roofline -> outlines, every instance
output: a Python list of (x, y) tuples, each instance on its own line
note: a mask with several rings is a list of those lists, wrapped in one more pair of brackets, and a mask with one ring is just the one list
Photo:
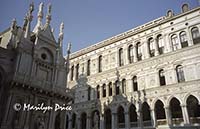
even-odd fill
[(124, 39), (130, 37), (148, 29), (155, 27), (161, 24), (163, 24), (170, 21), (183, 16), (194, 12), (200, 9), (200, 7), (196, 7), (186, 12), (178, 14), (170, 18), (166, 18), (166, 16), (162, 16), (162, 17), (156, 19), (141, 25), (127, 31), (111, 37), (109, 38), (89, 46), (85, 48), (79, 50), (75, 52), (70, 55), (70, 60), (78, 57), (84, 54), (86, 54), (90, 52), (101, 48), (109, 45), (113, 43)]

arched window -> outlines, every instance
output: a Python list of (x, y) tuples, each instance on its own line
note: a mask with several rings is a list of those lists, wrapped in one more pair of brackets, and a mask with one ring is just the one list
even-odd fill
[(171, 98), (173, 99), (170, 101), (170, 105), (172, 120), (173, 124), (179, 124), (183, 122), (183, 119), (182, 112), (179, 100), (175, 98)]
[(100, 88), (98, 84), (97, 89), (97, 99), (101, 98), (100, 97)]
[(159, 54), (163, 54), (164, 52), (164, 44), (163, 39), (161, 34), (160, 33), (157, 37), (157, 41), (158, 45)]
[(123, 54), (123, 48), (120, 48), (119, 51), (119, 66), (123, 66), (124, 65)]
[(200, 43), (200, 36), (199, 29), (196, 27), (195, 27), (191, 29), (192, 36), (194, 44)]
[(134, 61), (134, 55), (133, 48), (134, 50), (133, 45), (129, 45), (128, 50), (128, 55), (129, 63), (133, 63)]
[(72, 66), (71, 69), (71, 79), (69, 80), (73, 81), (74, 75), (74, 66)]
[(85, 112), (81, 114), (81, 129), (86, 129), (86, 125), (87, 115)]
[(190, 123), (195, 124), (195, 123), (199, 123), (200, 119), (200, 107), (199, 102), (196, 97), (195, 97), (191, 95), (187, 98), (187, 108), (190, 121)]
[(146, 126), (151, 126), (151, 121), (150, 108), (149, 106), (145, 101), (142, 105), (142, 111), (143, 125)]
[(108, 85), (109, 89), (109, 96), (112, 96), (112, 83), (111, 81)]
[(73, 113), (72, 118), (72, 127), (73, 129), (76, 128), (76, 115), (77, 114)]
[(106, 84), (103, 84), (102, 88), (103, 96), (104, 97), (106, 97)]
[(123, 79), (122, 82), (122, 93), (125, 93), (126, 91), (126, 79)]
[(159, 69), (159, 74), (160, 86), (166, 85), (165, 77), (164, 72), (164, 70), (162, 68), (160, 71)]
[(118, 109), (117, 113), (118, 119), (118, 128), (124, 128), (125, 126), (125, 122), (124, 109), (121, 105)]
[(180, 34), (180, 40), (182, 49), (183, 48), (188, 46), (187, 36), (185, 31), (182, 31)]
[(177, 81), (180, 82), (184, 82), (185, 80), (183, 68), (181, 65), (179, 65), (176, 67)]
[(138, 61), (142, 60), (142, 47), (140, 42), (139, 41), (136, 45), (136, 47), (137, 57)]
[(155, 51), (154, 42), (153, 38), (149, 38), (148, 41), (148, 46), (149, 44), (148, 48), (150, 53), (150, 57), (156, 56), (155, 55)]
[(163, 105), (162, 101), (158, 100), (155, 104), (155, 111), (157, 120), (157, 124), (160, 125), (162, 125), (166, 123), (166, 117), (165, 113), (164, 104)]
[(137, 80), (137, 76), (134, 76), (132, 79), (133, 91), (138, 91), (138, 85)]
[(179, 49), (179, 45), (178, 38), (176, 34), (175, 34), (171, 36), (171, 40), (173, 48), (173, 50), (175, 50)]
[(130, 123), (130, 127), (137, 127), (137, 117), (136, 108), (132, 103), (131, 106), (129, 108), (129, 115)]
[(106, 115), (104, 115), (105, 121), (105, 129), (111, 129), (112, 127), (112, 119), (111, 110), (110, 109), (106, 109), (104, 114)]
[(90, 76), (90, 60), (88, 60), (87, 63), (87, 76)]
[(102, 55), (100, 55), (98, 59), (98, 72), (102, 72)]
[(76, 67), (76, 81), (78, 79), (79, 75), (79, 64), (77, 64)]
[(120, 93), (120, 85), (118, 80), (116, 81), (115, 82), (116, 95), (119, 95)]

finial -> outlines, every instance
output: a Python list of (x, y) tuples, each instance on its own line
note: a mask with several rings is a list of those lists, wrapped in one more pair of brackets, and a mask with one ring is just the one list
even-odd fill
[(70, 54), (71, 52), (71, 47), (72, 45), (70, 41), (68, 44), (67, 51), (67, 53)]
[(30, 27), (31, 29), (30, 24), (32, 20), (32, 16), (33, 18), (32, 13), (34, 9), (34, 3), (32, 2), (29, 6), (29, 10), (27, 18), (27, 21), (28, 19), (26, 29), (24, 37), (28, 39), (30, 39)]
[(51, 18), (51, 9), (52, 7), (50, 3), (49, 2), (48, 7), (46, 19), (46, 23), (49, 24), (50, 24)]
[(11, 31), (15, 30), (15, 29), (17, 25), (17, 22), (15, 17), (12, 21), (11, 28), (10, 27)]
[(43, 9), (44, 5), (42, 1), (39, 6), (38, 17), (41, 16), (39, 17), (43, 17)]
[(50, 2), (48, 5), (48, 15), (51, 15), (51, 10), (52, 6)]
[(54, 28), (53, 29), (52, 27), (51, 32), (54, 33)]
[(23, 31), (27, 30), (26, 29), (27, 24), (28, 20), (28, 14), (26, 14), (24, 18), (23, 27)]
[(44, 6), (42, 2), (41, 2), (39, 6), (38, 17), (37, 23), (33, 31), (33, 32), (37, 33), (39, 30), (39, 28), (42, 28), (42, 24), (43, 12), (43, 6)]
[(62, 22), (60, 25), (60, 34), (63, 34), (64, 27), (64, 23)]
[(34, 3), (32, 2), (29, 6), (29, 11), (31, 15), (34, 10)]

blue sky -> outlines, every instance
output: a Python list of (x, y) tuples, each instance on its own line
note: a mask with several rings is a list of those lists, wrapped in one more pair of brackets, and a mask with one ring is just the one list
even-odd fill
[[(38, 6), (40, 2), (44, 2), (44, 14), (46, 15), (47, 6), (48, 2), (52, 4), (52, 18), (51, 25), (55, 30), (54, 34), (57, 40), (60, 24), (63, 20), (65, 26), (64, 33), (64, 53), (68, 42), (72, 42), (72, 50), (73, 52), (81, 49), (110, 37), (118, 34), (143, 24), (166, 14), (167, 10), (171, 9), (177, 14), (181, 12), (181, 5), (184, 3), (188, 3), (192, 9), (193, 8), (199, 6), (198, 0), (42, 0), (1, 0), (0, 9), (1, 14), (0, 25), (0, 33), (4, 30), (9, 27), (13, 18), (16, 18), (18, 25), (22, 26), (23, 18), (28, 10), (29, 4), (33, 1), (35, 5), (35, 9), (33, 14), (34, 18), (32, 24), (32, 29), (35, 25), (37, 20), (37, 16)], [(43, 20), (43, 25), (45, 22), (45, 16), (44, 16)]]

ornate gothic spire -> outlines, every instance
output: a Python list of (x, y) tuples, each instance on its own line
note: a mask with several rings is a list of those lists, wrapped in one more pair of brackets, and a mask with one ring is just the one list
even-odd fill
[(67, 54), (70, 55), (71, 51), (71, 47), (72, 45), (70, 41), (68, 44), (67, 50)]
[(63, 33), (64, 28), (64, 24), (63, 21), (60, 25), (60, 28), (59, 39), (58, 39), (61, 53), (62, 56), (62, 51), (63, 43), (64, 31)]
[(46, 19), (46, 24), (49, 25), (51, 20), (51, 9), (52, 7), (50, 3), (49, 2), (48, 7)]
[(66, 67), (67, 73), (68, 75), (69, 69), (69, 61), (71, 50), (71, 45), (72, 47), (71, 42), (68, 43), (67, 52), (66, 63)]
[(33, 2), (32, 2), (29, 7), (29, 13), (28, 11), (27, 22), (28, 20), (25, 33), (24, 37), (28, 39), (30, 39), (30, 28), (32, 27), (30, 27), (33, 15), (32, 17), (32, 15), (33, 9), (34, 11), (34, 6)]
[(41, 2), (39, 6), (38, 16), (38, 20), (36, 25), (33, 31), (33, 32), (37, 33), (38, 32), (38, 28), (40, 28), (41, 30), (42, 26), (42, 22), (43, 14), (43, 10), (44, 4)]

